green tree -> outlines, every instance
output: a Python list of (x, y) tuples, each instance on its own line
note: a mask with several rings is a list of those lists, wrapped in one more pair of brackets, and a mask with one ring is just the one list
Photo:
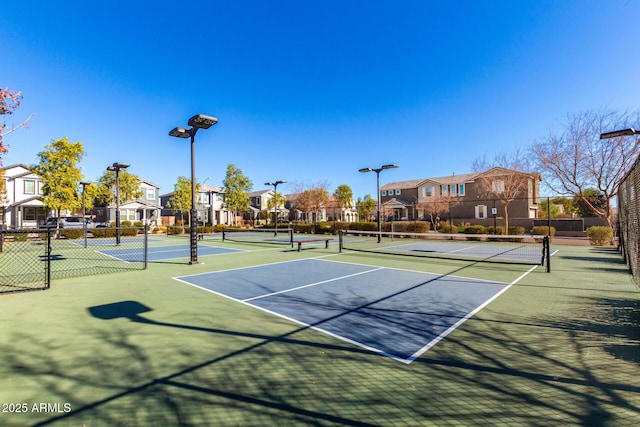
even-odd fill
[(275, 210), (278, 210), (284, 207), (286, 203), (286, 198), (283, 194), (279, 193), (276, 193), (273, 197), (269, 198), (267, 202), (267, 216)]
[[(557, 204), (552, 201), (548, 199), (544, 199), (540, 201), (539, 208), (537, 212), (537, 218), (555, 218), (559, 216), (560, 210)], [(549, 217), (549, 208), (551, 215)]]
[[(192, 203), (191, 184), (191, 180), (184, 176), (180, 176), (174, 186), (174, 191), (167, 205), (168, 207), (172, 209), (174, 213), (180, 213), (181, 220), (180, 222), (183, 228), (184, 233), (184, 212), (188, 212), (191, 208)], [(196, 183), (196, 191), (200, 190), (201, 186), (199, 183)]]
[(250, 179), (244, 175), (241, 169), (233, 164), (229, 164), (227, 167), (225, 179), (223, 181), (223, 185), (225, 189), (225, 203), (227, 210), (234, 213), (234, 224), (236, 224), (236, 217), (239, 212), (245, 212), (249, 210), (250, 202), (249, 193), (253, 187), (253, 185)]
[[(140, 188), (140, 181), (137, 175), (132, 174), (125, 170), (121, 170), (118, 174), (118, 183), (120, 202), (122, 204), (139, 199), (144, 194)], [(116, 189), (116, 172), (106, 170), (98, 180), (99, 186), (97, 190), (97, 198), (100, 203), (105, 203), (107, 204), (115, 201), (116, 197), (115, 193)]]
[(342, 209), (340, 210), (349, 209), (353, 207), (353, 194), (352, 190), (349, 185), (344, 184), (340, 184), (336, 189), (333, 195), (336, 201), (338, 206)]
[(606, 209), (607, 201), (605, 195), (601, 192), (594, 188), (587, 188), (582, 191), (582, 195), (578, 195), (574, 197), (573, 203), (575, 207), (577, 215), (580, 217), (597, 217), (596, 211)]
[(357, 203), (357, 207), (360, 220), (365, 221), (369, 219), (376, 206), (376, 200), (373, 199), (371, 195), (367, 194), (362, 200), (359, 198)]
[(62, 210), (77, 211), (81, 206), (81, 194), (78, 190), (79, 183), (83, 177), (77, 165), (85, 154), (81, 142), (70, 143), (68, 138), (61, 139), (52, 141), (49, 145), (45, 146), (43, 151), (38, 153), (39, 163), (32, 167), (32, 171), (40, 176), (42, 180), (43, 204), (47, 209), (56, 211), (58, 218)]

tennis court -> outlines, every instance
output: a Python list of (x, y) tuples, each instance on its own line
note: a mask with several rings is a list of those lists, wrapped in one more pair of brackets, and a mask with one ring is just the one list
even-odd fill
[(266, 265), (177, 277), (177, 280), (271, 313), (405, 363), (410, 363), (504, 291), (513, 283), (506, 283), (401, 269), (319, 259), (305, 259)]
[[(162, 261), (190, 257), (190, 246), (187, 244), (181, 244), (177, 245), (155, 246), (148, 246), (148, 261)], [(139, 262), (144, 260), (144, 249), (140, 248), (135, 251), (128, 249), (113, 248), (100, 250), (97, 252), (125, 262)], [(225, 254), (239, 252), (244, 250), (238, 249), (226, 248), (214, 246), (198, 245), (198, 255), (203, 256)]]

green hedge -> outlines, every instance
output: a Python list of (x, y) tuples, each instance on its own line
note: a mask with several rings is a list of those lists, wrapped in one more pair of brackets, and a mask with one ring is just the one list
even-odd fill
[(587, 229), (587, 235), (592, 246), (607, 246), (611, 244), (613, 240), (613, 228), (606, 226), (592, 226)]
[(484, 226), (480, 225), (473, 225), (466, 227), (463, 232), (465, 234), (487, 234), (487, 230)]
[[(543, 226), (534, 226), (531, 233), (533, 235), (541, 235), (545, 236), (550, 235), (551, 237), (555, 236), (556, 231), (555, 227)], [(550, 229), (550, 233), (549, 235), (549, 231)]]
[(67, 239), (79, 239), (83, 237), (83, 230), (81, 229), (64, 229), (60, 230), (60, 235)]

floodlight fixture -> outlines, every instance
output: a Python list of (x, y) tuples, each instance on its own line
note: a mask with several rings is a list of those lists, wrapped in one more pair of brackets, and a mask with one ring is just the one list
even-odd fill
[(617, 130), (615, 131), (603, 133), (600, 135), (600, 139), (606, 139), (618, 137), (623, 136), (629, 136), (633, 135), (638, 134), (640, 133), (640, 131), (638, 131), (633, 128), (629, 128), (627, 129)]
[(180, 127), (176, 127), (169, 132), (169, 136), (181, 138), (190, 138), (191, 142), (191, 198), (190, 221), (190, 264), (198, 264), (197, 251), (197, 221), (195, 167), (195, 135), (199, 129), (208, 129), (217, 123), (218, 119), (214, 117), (201, 114), (197, 114), (189, 119), (188, 124), (191, 128), (187, 129)]
[(218, 119), (214, 117), (201, 114), (199, 114), (190, 118), (187, 124), (193, 128), (207, 129), (214, 125), (218, 122)]
[(172, 129), (169, 133), (170, 136), (181, 138), (189, 138), (190, 136), (190, 132), (184, 128), (178, 127)]
[(129, 164), (117, 162), (114, 162), (112, 165), (105, 168), (109, 171), (115, 172), (116, 178), (115, 185), (116, 183), (116, 210), (115, 214), (116, 218), (116, 245), (120, 245), (120, 201), (119, 178), (119, 172), (129, 167), (131, 165)]
[(288, 181), (280, 180), (276, 180), (278, 181), (270, 182), (266, 182), (264, 185), (274, 186), (274, 220), (275, 226), (274, 235), (278, 236), (277, 235), (277, 227), (278, 223), (277, 212), (277, 186), (280, 184), (286, 183)]
[(378, 244), (381, 240), (381, 214), (380, 191), (380, 179), (379, 177), (382, 170), (390, 169), (400, 167), (396, 164), (388, 164), (382, 166), (378, 168), (374, 168), (368, 167), (359, 169), (359, 171), (364, 173), (369, 172), (375, 172), (377, 181), (377, 212)]

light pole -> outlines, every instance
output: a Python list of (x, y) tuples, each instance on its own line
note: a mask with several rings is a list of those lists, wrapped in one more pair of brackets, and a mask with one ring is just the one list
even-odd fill
[(286, 183), (288, 181), (278, 180), (279, 181), (271, 182), (266, 182), (264, 185), (274, 186), (274, 212), (275, 232), (276, 237), (277, 235), (277, 201), (278, 203), (277, 196), (277, 186), (280, 184)]
[(603, 133), (600, 135), (600, 139), (607, 139), (622, 136), (631, 136), (636, 134), (640, 134), (640, 131), (636, 130), (633, 128), (629, 128), (627, 129), (617, 130), (615, 131)]
[(82, 210), (83, 228), (83, 232), (84, 246), (86, 249), (87, 245), (87, 224), (85, 216), (86, 216), (86, 204), (85, 200), (86, 186), (91, 184), (91, 182), (83, 182), (85, 181), (79, 183), (82, 185)]
[(380, 180), (379, 176), (381, 171), (384, 170), (394, 168), (398, 168), (398, 164), (390, 164), (388, 165), (384, 165), (379, 168), (371, 168), (371, 167), (359, 169), (359, 172), (365, 173), (368, 172), (375, 172), (377, 179), (377, 217), (378, 239), (377, 238), (379, 244), (381, 240), (381, 219), (380, 214), (381, 216), (380, 193)]
[(131, 165), (124, 163), (120, 163), (116, 162), (111, 166), (107, 167), (107, 170), (115, 172), (116, 180), (116, 245), (120, 245), (120, 212), (119, 207), (120, 203), (119, 180), (119, 172), (129, 167)]
[(199, 114), (189, 118), (188, 125), (192, 128), (188, 129), (177, 127), (168, 132), (170, 136), (181, 138), (191, 138), (191, 198), (190, 221), (190, 259), (189, 264), (198, 264), (197, 251), (197, 221), (196, 198), (195, 165), (195, 135), (199, 129), (207, 129), (216, 124), (219, 120), (214, 117)]

